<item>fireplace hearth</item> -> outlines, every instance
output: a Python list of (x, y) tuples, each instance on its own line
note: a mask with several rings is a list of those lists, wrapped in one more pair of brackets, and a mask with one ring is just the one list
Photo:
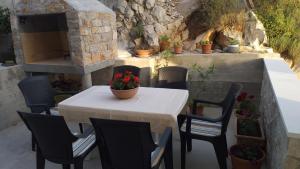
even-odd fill
[(114, 12), (97, 0), (16, 0), (14, 7), (14, 11), (11, 18), (12, 22), (12, 29), (14, 40), (14, 45), (18, 63), (23, 65), (25, 71), (30, 72), (61, 73), (69, 73), (86, 75), (87, 74), (112, 65), (114, 64), (114, 59), (117, 55), (117, 44), (116, 21), (116, 16)]

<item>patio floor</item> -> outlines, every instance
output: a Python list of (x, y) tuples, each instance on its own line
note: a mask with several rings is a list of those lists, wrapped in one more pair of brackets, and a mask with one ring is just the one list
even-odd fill
[[(23, 123), (20, 123), (15, 126), (13, 126), (4, 130), (0, 131), (0, 169), (35, 169), (35, 153), (31, 151), (31, 145), (30, 134), (26, 127)], [(186, 169), (219, 169), (217, 161), (212, 144), (205, 142), (195, 140), (197, 141), (193, 141), (193, 149), (191, 153), (187, 153)], [(180, 142), (179, 138), (175, 136), (173, 140), (174, 162), (174, 169), (180, 169)], [(97, 154), (90, 159), (86, 160), (84, 163), (84, 169), (101, 169), (101, 163), (98, 154), (98, 150), (93, 154)], [(229, 146), (235, 142), (234, 133), (235, 129), (234, 122), (235, 120), (233, 115), (229, 124), (227, 134), (227, 138)], [(61, 165), (59, 165), (46, 161), (46, 169), (62, 169)], [(211, 114), (216, 110), (212, 109), (207, 109), (205, 114)], [(230, 162), (228, 159), (228, 168), (230, 169)]]

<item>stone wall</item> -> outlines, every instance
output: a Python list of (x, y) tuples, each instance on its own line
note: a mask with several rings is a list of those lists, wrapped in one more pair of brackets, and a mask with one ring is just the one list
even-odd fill
[(159, 36), (163, 34), (173, 37), (177, 36), (181, 39), (186, 40), (188, 37), (188, 32), (182, 32), (186, 27), (183, 22), (184, 17), (177, 11), (176, 6), (177, 0), (134, 0), (130, 1), (120, 0), (109, 1), (105, 0), (99, 0), (109, 6), (113, 8), (117, 15), (117, 21), (118, 39), (120, 47), (126, 48), (128, 47), (132, 48), (136, 45), (134, 41), (137, 35), (136, 35), (134, 30), (138, 24), (142, 24), (144, 28), (144, 37), (145, 43), (151, 46), (158, 46)]
[[(204, 55), (200, 54), (188, 55), (178, 55), (170, 61), (170, 65), (178, 65), (189, 68), (195, 63), (200, 65), (205, 68), (212, 64), (216, 65), (215, 66), (215, 71), (210, 80), (205, 82), (205, 90), (201, 89), (202, 84), (198, 78), (194, 79), (191, 83), (191, 87), (194, 92), (192, 93), (193, 97), (209, 100), (216, 101), (223, 99), (229, 87), (232, 82), (241, 83), (243, 86), (243, 90), (252, 94), (256, 96), (256, 102), (259, 103), (260, 101), (260, 92), (263, 70), (263, 57), (269, 57), (265, 55), (254, 54), (249, 54), (218, 54)], [(141, 78), (142, 86), (153, 86), (154, 84), (151, 78), (151, 74), (154, 70), (155, 58), (123, 58), (116, 60), (116, 65), (133, 65), (137, 66), (141, 68)], [(105, 70), (101, 70), (93, 74), (93, 85), (103, 85), (107, 84), (112, 76), (112, 68), (108, 68)]]
[(21, 93), (17, 85), (19, 81), (25, 78), (25, 74), (22, 69), (22, 66), (2, 67), (0, 65), (0, 97), (1, 95), (0, 104), (0, 130), (1, 130), (12, 125), (16, 124), (20, 119), (16, 112), (18, 110), (22, 111), (26, 111), (28, 110), (25, 104), (25, 102)]
[[(22, 45), (22, 34), (28, 32), (22, 32), (21, 25), (18, 16), (38, 15), (64, 13), (66, 14), (66, 20), (68, 28), (68, 34), (69, 52), (74, 64), (82, 67), (108, 60), (113, 60), (117, 55), (117, 42), (116, 19), (116, 15), (112, 10), (96, 0), (56, 0), (40, 1), (16, 0), (14, 8), (15, 13), (12, 13), (11, 19), (12, 31), (14, 39), (14, 43), (15, 53), (17, 57), (17, 62), (20, 64), (24, 63), (24, 53)], [(35, 33), (39, 33), (37, 30)]]

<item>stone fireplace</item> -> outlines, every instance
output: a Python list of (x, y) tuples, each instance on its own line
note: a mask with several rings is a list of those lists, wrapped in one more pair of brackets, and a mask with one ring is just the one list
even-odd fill
[(117, 43), (116, 16), (114, 12), (97, 0), (16, 0), (14, 4), (14, 9), (12, 13), (11, 19), (15, 53), (19, 64), (23, 64), (24, 70), (28, 72), (57, 73), (70, 74), (81, 74), (85, 82), (91, 84), (91, 73), (114, 64), (114, 60), (117, 55)]

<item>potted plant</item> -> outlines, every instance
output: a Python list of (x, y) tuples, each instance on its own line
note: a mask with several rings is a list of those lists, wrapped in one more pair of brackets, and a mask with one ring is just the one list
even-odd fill
[(202, 41), (200, 42), (202, 50), (202, 53), (205, 54), (211, 54), (212, 52), (212, 42), (207, 40)]
[(236, 127), (237, 129), (236, 135), (237, 141), (239, 144), (254, 145), (259, 146), (263, 148), (265, 147), (265, 138), (263, 130), (261, 124), (260, 119), (257, 119), (246, 118), (242, 119), (237, 119)]
[(135, 48), (135, 52), (136, 56), (141, 57), (147, 57), (151, 56), (152, 52), (152, 49), (148, 49), (150, 48), (144, 43), (144, 27), (142, 23), (140, 22), (133, 28), (133, 32), (136, 38), (135, 38), (134, 42), (136, 47)]
[(254, 102), (254, 95), (250, 95), (246, 92), (241, 92), (237, 98), (237, 100), (236, 98), (238, 104), (237, 105), (237, 109), (235, 113), (238, 119), (239, 118), (258, 118), (259, 115), (256, 112), (256, 106)]
[(161, 35), (159, 39), (160, 52), (161, 52), (170, 48), (170, 40), (169, 42), (170, 38), (166, 35)]
[(229, 42), (229, 46), (228, 44), (227, 51), (230, 53), (238, 53), (240, 51), (239, 42), (238, 40), (234, 39), (230, 39)]
[(233, 145), (230, 149), (230, 153), (232, 165), (232, 168), (237, 169), (260, 169), (265, 158), (265, 154), (263, 150), (259, 147), (256, 146), (242, 145), (237, 144), (239, 145)]
[(6, 8), (0, 7), (0, 62), (3, 62), (5, 66), (6, 65), (14, 65), (15, 63), (15, 58), (13, 48), (12, 37), (11, 33), (10, 18), (10, 12), (8, 8)]
[(181, 54), (183, 51), (183, 45), (182, 41), (178, 41), (174, 42), (174, 52), (177, 54)]
[[(188, 101), (190, 112), (191, 112), (193, 104), (193, 100), (197, 98), (198, 95), (196, 91), (193, 91), (192, 82), (194, 80), (200, 80), (199, 82), (199, 86), (197, 86), (197, 90), (198, 88), (202, 91), (204, 91), (206, 90), (205, 86), (205, 82), (209, 80), (211, 76), (214, 72), (215, 71), (215, 67), (214, 64), (210, 65), (208, 68), (204, 68), (196, 63), (191, 66), (190, 67), (188, 75), (188, 79), (190, 91), (189, 101)], [(198, 105), (197, 104), (195, 113), (200, 116), (203, 115), (203, 111), (204, 107), (203, 105)]]
[(124, 74), (122, 73), (117, 73), (112, 77), (114, 77), (110, 83), (110, 87), (112, 92), (117, 98), (122, 99), (128, 99), (136, 95), (137, 93), (140, 82), (138, 77), (132, 74), (132, 72), (128, 71), (127, 70)]

